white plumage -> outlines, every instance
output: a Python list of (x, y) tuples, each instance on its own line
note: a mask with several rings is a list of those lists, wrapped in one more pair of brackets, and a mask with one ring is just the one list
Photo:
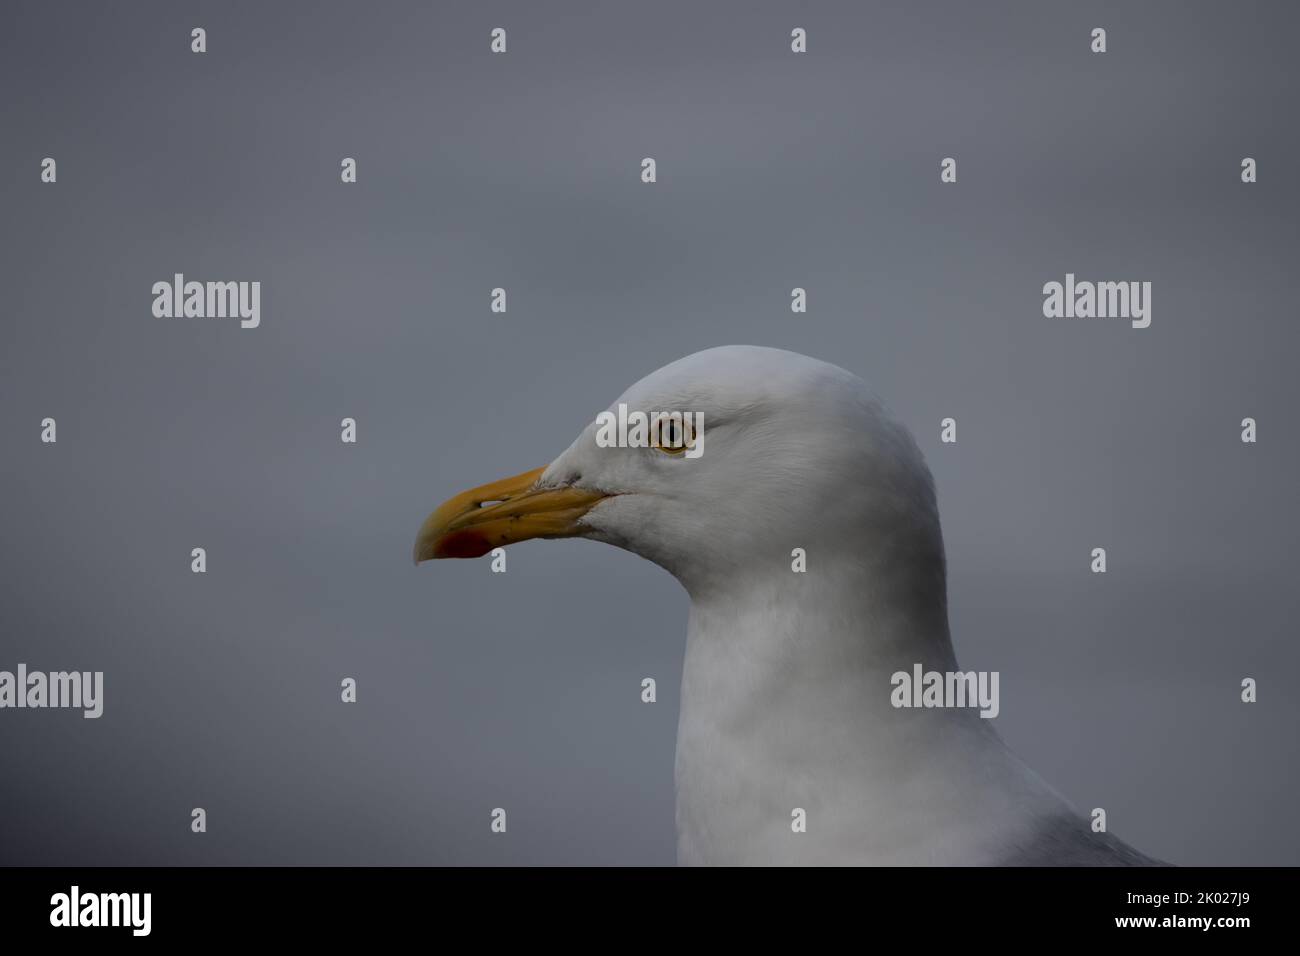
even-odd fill
[[(1102, 833), (1013, 755), (974, 709), (896, 709), (891, 703), (891, 675), (902, 670), (957, 670), (948, 632), (944, 551), (932, 478), (916, 443), (859, 378), (841, 368), (791, 352), (733, 345), (692, 354), (645, 377), (617, 400), (634, 409), (702, 412), (706, 438), (703, 454), (694, 461), (645, 448), (598, 448), (592, 425), (539, 476), (535, 489), (587, 489), (605, 496), (576, 520), (573, 532), (627, 549), (661, 565), (681, 582), (691, 597), (676, 754), (678, 857), (683, 864), (1149, 864), (1153, 861)], [(796, 547), (807, 551), (807, 573), (792, 573), (791, 554)], [(806, 832), (791, 827), (795, 807), (806, 811)]]

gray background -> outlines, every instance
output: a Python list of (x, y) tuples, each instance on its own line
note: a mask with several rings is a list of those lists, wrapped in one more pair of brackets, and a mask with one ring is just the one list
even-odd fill
[[(1111, 831), (1178, 864), (1297, 864), (1296, 511), (1296, 26), (1291, 4), (747, 3), (621, 4), (6, 3), (3, 10), (0, 184), (4, 309), (0, 346), (0, 668), (105, 670), (105, 716), (96, 722), (69, 711), (0, 711), (0, 861), (13, 864), (673, 863), (672, 763), (687, 597), (667, 575), (638, 558), (588, 541), (531, 542), (511, 550), (505, 576), (478, 560), (411, 567), (410, 544), (425, 513), (455, 490), (546, 463), (631, 381), (683, 354), (726, 342), (776, 345), (834, 361), (867, 378), (916, 432), (936, 475), (949, 555), (952, 635), (963, 666), (1002, 672), (1000, 732), (1078, 806), (1107, 808)], [(150, 285), (175, 273), (263, 282), (263, 326), (152, 317)], [(1041, 285), (1065, 275), (1153, 282), (1153, 326), (1043, 318)], [(488, 31), (508, 28), (509, 54), (488, 54)], [(1239, 680), (1259, 678), (1260, 703), (1239, 703)], [(958, 417), (959, 443), (940, 445), (938, 421)], [(359, 419), (359, 445), (338, 441), (342, 416)], [(790, 314), (792, 286), (809, 288), (810, 313)], [(1109, 549), (1109, 574), (1088, 573), (1092, 547)], [(360, 183), (339, 183), (341, 157), (358, 158)], [(489, 313), (489, 289), (508, 288), (508, 315)], [(1089, 30), (1108, 28), (1110, 53), (1089, 53)], [(942, 157), (959, 159), (959, 184), (938, 182)], [(809, 29), (810, 53), (788, 52), (794, 25)], [(509, 835), (488, 832), (494, 806), (509, 809)], [(339, 703), (341, 677), (359, 679), (359, 703)], [(1258, 158), (1260, 183), (1240, 184), (1239, 161)], [(658, 678), (660, 702), (639, 702), (641, 677)], [(659, 183), (639, 183), (641, 157), (658, 159)], [(1260, 421), (1258, 445), (1238, 441), (1245, 415)], [(42, 417), (58, 419), (58, 445), (39, 443)], [(189, 52), (194, 25), (208, 28), (209, 53)], [(42, 157), (58, 159), (58, 184), (38, 181)], [(193, 546), (208, 548), (208, 574), (189, 572)], [(208, 809), (209, 833), (190, 833), (192, 807)]]

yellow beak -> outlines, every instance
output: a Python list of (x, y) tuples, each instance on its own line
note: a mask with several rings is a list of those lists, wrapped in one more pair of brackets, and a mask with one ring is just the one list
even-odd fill
[(481, 556), (498, 547), (533, 538), (557, 538), (574, 536), (582, 532), (577, 522), (597, 502), (608, 496), (604, 492), (568, 487), (540, 489), (534, 487), (545, 469), (540, 468), (462, 492), (440, 505), (422, 524), (414, 546), (414, 563), (436, 558), (471, 558)]

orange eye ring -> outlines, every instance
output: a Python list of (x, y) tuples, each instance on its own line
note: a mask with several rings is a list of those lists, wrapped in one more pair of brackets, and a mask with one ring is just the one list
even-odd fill
[(652, 445), (662, 453), (675, 456), (681, 456), (695, 444), (694, 428), (688, 415), (674, 413), (661, 415), (654, 423), (652, 431)]

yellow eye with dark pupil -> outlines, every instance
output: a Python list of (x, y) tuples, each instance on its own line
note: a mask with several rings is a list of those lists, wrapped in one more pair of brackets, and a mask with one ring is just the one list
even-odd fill
[(655, 427), (655, 447), (662, 452), (673, 455), (682, 455), (690, 445), (693, 439), (692, 431), (684, 422), (671, 418), (660, 418)]

